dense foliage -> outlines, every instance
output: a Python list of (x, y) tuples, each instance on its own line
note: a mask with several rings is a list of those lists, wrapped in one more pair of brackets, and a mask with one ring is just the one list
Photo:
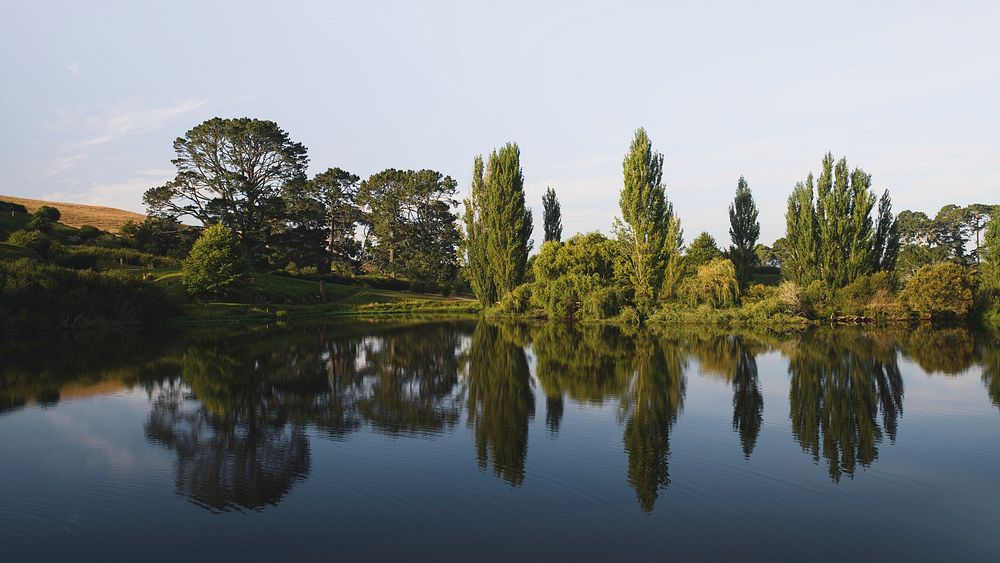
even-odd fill
[(216, 224), (205, 229), (200, 237), (195, 243), (190, 253), (183, 263), (184, 286), (190, 295), (203, 295), (220, 296), (237, 288), (245, 278), (247, 269), (238, 240), (230, 230), (221, 224)]
[(520, 164), (520, 152), (516, 144), (509, 143), (491, 153), (484, 172), (481, 156), (475, 159), (471, 192), (469, 198), (464, 202), (466, 238), (465, 246), (467, 279), (480, 302), (485, 305), (493, 305), (523, 281), (529, 251), (531, 247), (532, 215), (525, 202), (523, 173)]

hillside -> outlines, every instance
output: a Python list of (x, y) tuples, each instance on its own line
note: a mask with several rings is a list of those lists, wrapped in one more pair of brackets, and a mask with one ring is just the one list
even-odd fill
[(117, 232), (128, 220), (141, 221), (146, 217), (142, 214), (115, 208), (63, 202), (48, 201), (4, 195), (0, 195), (0, 201), (6, 201), (23, 205), (31, 213), (39, 207), (45, 205), (57, 208), (61, 213), (60, 223), (77, 228), (83, 225), (91, 225), (106, 231)]

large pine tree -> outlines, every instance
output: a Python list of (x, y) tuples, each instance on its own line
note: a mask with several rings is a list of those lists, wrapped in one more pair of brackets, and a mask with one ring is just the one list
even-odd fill
[(741, 287), (745, 288), (753, 278), (754, 269), (759, 261), (755, 249), (760, 232), (760, 227), (758, 219), (759, 214), (751, 192), (745, 179), (742, 175), (739, 179), (734, 202), (729, 206), (730, 228), (729, 232), (732, 243), (728, 254), (736, 269), (737, 277)]

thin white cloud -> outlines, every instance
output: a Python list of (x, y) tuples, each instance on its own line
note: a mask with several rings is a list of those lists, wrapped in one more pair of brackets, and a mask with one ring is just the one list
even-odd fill
[(68, 144), (63, 155), (48, 165), (46, 176), (55, 176), (67, 170), (76, 164), (89, 158), (102, 147), (133, 137), (161, 129), (166, 126), (174, 119), (199, 109), (206, 105), (207, 101), (199, 99), (185, 99), (166, 106), (149, 107), (133, 99), (115, 103), (101, 110), (72, 116), (55, 127), (79, 139)]
[(66, 66), (66, 69), (74, 75), (78, 76), (82, 73), (83, 69), (79, 62), (74, 62)]

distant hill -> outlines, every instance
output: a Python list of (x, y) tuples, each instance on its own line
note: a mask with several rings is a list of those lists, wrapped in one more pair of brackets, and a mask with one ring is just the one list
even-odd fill
[(83, 225), (90, 225), (106, 231), (117, 232), (128, 220), (141, 221), (146, 217), (142, 214), (115, 208), (63, 202), (59, 202), (30, 199), (12, 196), (0, 195), (0, 201), (6, 201), (23, 205), (30, 213), (41, 206), (46, 205), (57, 208), (61, 213), (60, 223), (74, 227), (79, 227)]

